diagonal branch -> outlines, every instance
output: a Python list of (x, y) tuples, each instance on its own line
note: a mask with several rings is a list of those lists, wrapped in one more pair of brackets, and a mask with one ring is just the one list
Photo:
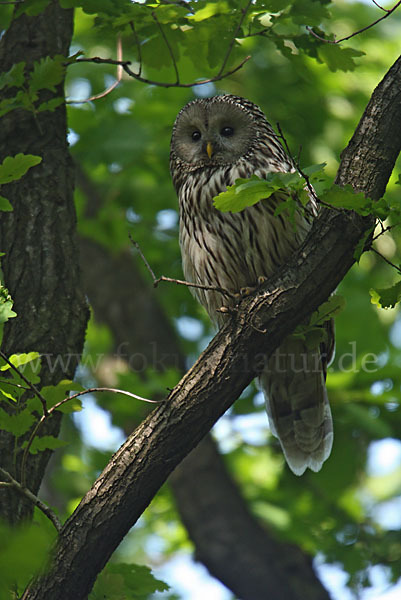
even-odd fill
[[(354, 250), (360, 239), (374, 224), (372, 218), (332, 211), (322, 211), (306, 241), (284, 268), (269, 280), (260, 293), (243, 301), (237, 314), (230, 319), (171, 393), (166, 404), (155, 409), (133, 433), (116, 453), (63, 528), (49, 570), (28, 588), (23, 596), (24, 600), (85, 599), (96, 577), (120, 542), (145, 509), (173, 469), (199, 442), (216, 421), (236, 399), (256, 373), (256, 364), (261, 355), (270, 355), (286, 336), (328, 297), (354, 263)], [(377, 200), (383, 194), (396, 159), (401, 149), (401, 137), (392, 135), (401, 129), (401, 58), (399, 58), (376, 89), (348, 147), (344, 150), (337, 178), (339, 184), (352, 183), (354, 188)], [(249, 322), (255, 322), (270, 333), (267, 337), (259, 333)]]
[(31, 503), (39, 508), (50, 520), (53, 524), (57, 531), (60, 532), (62, 527), (61, 521), (59, 519), (52, 509), (42, 501), (27, 488), (22, 485), (11, 476), (7, 471), (0, 467), (0, 475), (7, 480), (4, 482), (0, 482), (0, 485), (6, 486), (10, 486), (17, 491), (22, 495), (28, 499)]

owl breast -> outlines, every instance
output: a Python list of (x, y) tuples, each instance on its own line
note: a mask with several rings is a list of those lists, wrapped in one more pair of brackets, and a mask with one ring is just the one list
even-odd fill
[[(254, 174), (262, 178), (266, 173), (266, 169), (255, 169), (255, 165), (248, 164), (246, 160), (241, 160), (235, 165), (210, 167), (188, 173), (178, 191), (180, 208), (180, 242), (183, 259), (183, 271), (187, 280), (195, 283), (220, 287), (235, 293), (244, 287), (255, 286), (260, 276), (268, 277), (279, 268), (304, 239), (309, 228), (309, 223), (299, 215), (296, 231), (291, 223), (281, 215), (274, 216), (275, 209), (280, 201), (280, 194), (276, 194), (240, 212), (236, 213), (218, 211), (213, 205), (213, 198), (235, 182), (237, 178), (247, 178)], [(229, 303), (227, 297), (215, 291), (208, 291), (192, 288), (194, 294), (205, 308), (215, 324), (220, 325), (223, 318), (217, 309)]]

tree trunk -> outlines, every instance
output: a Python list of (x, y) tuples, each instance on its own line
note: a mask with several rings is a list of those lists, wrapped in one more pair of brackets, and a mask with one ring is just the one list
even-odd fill
[[(61, 104), (54, 112), (47, 111), (36, 114), (20, 109), (8, 113), (0, 119), (0, 161), (22, 152), (42, 156), (42, 162), (28, 171), (22, 179), (4, 186), (1, 193), (13, 204), (13, 212), (0, 213), (0, 250), (5, 253), (2, 262), (5, 283), (14, 301), (14, 309), (18, 316), (5, 324), (2, 349), (5, 354), (33, 351), (46, 355), (42, 361), (41, 385), (57, 384), (61, 379), (72, 378), (82, 350), (88, 312), (81, 286), (75, 228), (76, 220), (73, 198), (73, 167), (66, 138), (67, 130), (65, 105)], [(54, 1), (40, 14), (32, 18), (24, 14), (15, 19), (5, 33), (0, 42), (0, 63), (5, 72), (14, 64), (24, 60), (28, 77), (34, 61), (60, 54), (67, 56), (72, 35), (72, 11), (63, 9)], [(32, 515), (32, 504), (10, 488), (0, 487), (0, 516), (12, 524)], [(21, 448), (17, 449), (16, 461), (14, 466), (14, 436), (3, 430), (0, 434), (0, 466), (19, 480), (20, 474)], [(26, 486), (37, 494), (51, 452), (45, 451), (29, 456), (26, 475)], [(58, 435), (61, 413), (45, 421), (40, 435)], [(46, 100), (64, 95), (63, 81), (55, 92), (46, 91)], [(11, 91), (4, 88), (1, 98)], [(2, 403), (4, 410), (10, 409), (6, 403)]]

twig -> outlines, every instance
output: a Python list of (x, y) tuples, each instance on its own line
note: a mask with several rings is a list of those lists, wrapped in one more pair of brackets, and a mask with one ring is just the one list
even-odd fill
[(183, 285), (188, 287), (192, 287), (209, 291), (215, 291), (234, 299), (237, 299), (237, 296), (233, 293), (225, 289), (218, 286), (210, 286), (201, 284), (193, 283), (187, 281), (175, 279), (163, 276), (161, 276), (154, 281), (154, 287), (157, 287), (159, 282), (163, 281), (173, 283), (175, 283), (179, 285)]
[(401, 274), (401, 268), (396, 265), (393, 263), (388, 259), (380, 252), (375, 248), (372, 245), (370, 248), (371, 252), (372, 251), (384, 260), (387, 264), (395, 269), (396, 269), (397, 272)]
[(382, 229), (382, 230), (371, 239), (372, 243), (377, 240), (380, 236), (393, 229), (401, 225), (401, 223), (396, 223), (392, 225), (389, 225), (385, 227), (384, 226), (383, 222), (380, 220), (379, 221), (381, 225)]
[(44, 415), (48, 414), (46, 399), (42, 395), (34, 384), (27, 379), (19, 368), (12, 364), (12, 363), (4, 353), (3, 351), (0, 351), (0, 355), (3, 359), (19, 376), (27, 385), (31, 390), (39, 399), (42, 405), (43, 409)]
[(155, 404), (160, 404), (164, 400), (153, 400), (145, 398), (131, 392), (130, 392), (116, 388), (104, 387), (94, 387), (83, 390), (65, 398), (54, 405), (49, 410), (49, 414), (54, 411), (67, 402), (78, 397), (89, 393), (106, 392), (119, 393), (140, 400), (144, 402)]
[(304, 179), (309, 192), (313, 198), (316, 202), (320, 202), (315, 190), (310, 182), (308, 175), (302, 171), (299, 162), (295, 161), (292, 157), (291, 149), (290, 148), (279, 123), (277, 121), (276, 126), (279, 133), (279, 136), (283, 143), (286, 151), (288, 155), (291, 159), (294, 165), (300, 176)]
[(359, 34), (373, 27), (391, 15), (401, 4), (401, 0), (400, 0), (390, 9), (384, 9), (380, 6), (374, 2), (379, 8), (385, 11), (384, 15), (370, 24), (356, 31), (349, 35), (339, 39), (330, 40), (322, 37), (314, 32), (312, 28), (308, 26), (306, 28), (314, 37), (320, 41), (331, 44), (339, 44), (344, 41), (346, 41)]
[(179, 74), (176, 60), (172, 49), (164, 30), (158, 20), (155, 11), (152, 11), (151, 14), (162, 36), (167, 48), (172, 62), (176, 77), (176, 85), (178, 86), (180, 82), (179, 81)]
[(131, 234), (129, 234), (129, 238), (133, 246), (137, 249), (139, 253), (141, 258), (150, 274), (154, 283), (157, 279), (149, 263), (143, 253), (139, 245), (139, 243), (132, 238)]
[(136, 31), (135, 26), (133, 21), (130, 21), (130, 26), (134, 36), (135, 41), (138, 51), (138, 57), (139, 67), (137, 75), (140, 77), (142, 72), (142, 54), (140, 41)]
[[(118, 86), (122, 79), (123, 72), (123, 68), (121, 64), (117, 64), (117, 78), (115, 82), (105, 90), (99, 94), (95, 95), (83, 100), (67, 100), (65, 104), (81, 104), (86, 103), (102, 98), (106, 96), (110, 93)], [(118, 61), (122, 62), (123, 57), (121, 37), (118, 35), (117, 42), (117, 50), (116, 52)]]
[(83, 390), (65, 398), (54, 405), (48, 410), (46, 415), (42, 415), (40, 419), (36, 424), (31, 434), (26, 447), (25, 448), (21, 463), (21, 477), (22, 485), (25, 486), (25, 482), (26, 464), (29, 451), (36, 436), (43, 422), (54, 412), (66, 403), (84, 394), (100, 392), (105, 392), (120, 393), (134, 398), (148, 403), (159, 404), (164, 400), (151, 400), (127, 391), (115, 388), (98, 387), (94, 387)]
[(232, 38), (225, 55), (220, 69), (217, 76), (222, 76), (222, 72), (223, 73), (234, 46), (237, 35), (240, 30), (245, 19), (247, 13), (251, 5), (253, 0), (249, 0), (248, 4), (241, 10), (242, 14), (240, 19), (234, 32), (233, 33)]
[(144, 263), (152, 278), (155, 289), (161, 281), (163, 281), (200, 289), (208, 291), (215, 291), (220, 293), (231, 298), (237, 299), (237, 296), (235, 294), (225, 289), (218, 286), (212, 286), (199, 284), (177, 279), (172, 278), (164, 276), (156, 277), (152, 269), (142, 251), (138, 243), (134, 240), (129, 233), (129, 238), (134, 247), (138, 250), (140, 256)]
[(137, 73), (133, 72), (128, 66), (132, 64), (131, 61), (121, 61), (110, 59), (104, 59), (99, 57), (85, 58), (80, 58), (72, 62), (66, 63), (66, 66), (83, 62), (92, 62), (96, 64), (103, 64), (120, 65), (128, 75), (138, 81), (151, 85), (167, 88), (173, 87), (188, 88), (218, 81), (233, 74), (243, 67), (246, 62), (252, 57), (248, 55), (234, 68), (220, 75), (207, 79), (196, 81), (189, 83), (179, 83), (161, 82), (148, 79), (141, 76)]
[[(216, 76), (211, 78), (189, 83), (180, 83), (179, 73), (177, 63), (172, 48), (154, 10), (151, 14), (162, 36), (167, 48), (172, 62), (176, 77), (176, 81), (172, 83), (156, 81), (142, 77), (142, 57), (140, 43), (134, 24), (131, 20), (130, 24), (138, 50), (139, 68), (137, 74), (130, 69), (131, 61), (124, 61), (121, 59), (115, 61), (111, 59), (103, 59), (99, 57), (87, 58), (80, 58), (72, 62), (68, 62), (66, 66), (80, 62), (92, 62), (98, 64), (113, 64), (118, 65), (131, 77), (143, 83), (166, 88), (175, 87), (189, 88), (218, 81), (235, 73), (252, 57), (246, 56), (237, 66), (230, 70), (224, 72), (233, 48), (238, 33), (243, 23), (252, 1), (253, 0), (249, 0), (245, 8), (241, 9), (241, 17), (237, 26), (233, 34), (220, 68)], [(102, 97), (111, 91), (118, 82), (101, 95), (91, 98), (90, 100)]]
[(14, 382), (9, 381), (5, 379), (0, 379), (0, 382), (3, 384), (7, 385), (21, 389), (28, 390), (32, 388), (18, 384)]
[(291, 159), (295, 168), (299, 174), (304, 180), (306, 184), (309, 193), (315, 201), (315, 202), (332, 210), (342, 211), (342, 210), (327, 203), (321, 200), (316, 193), (315, 189), (310, 182), (309, 176), (302, 170), (298, 162), (293, 159), (290, 148), (279, 123), (276, 123), (276, 126), (279, 133), (279, 136), (283, 143), (286, 151), (288, 155)]
[(42, 415), (32, 432), (24, 451), (24, 454), (21, 463), (21, 480), (24, 486), (25, 484), (25, 474), (27, 457), (31, 446), (43, 422), (55, 411), (60, 408), (63, 404), (84, 394), (100, 392), (110, 392), (123, 394), (145, 402), (158, 404), (162, 402), (162, 400), (153, 400), (147, 399), (127, 391), (115, 388), (94, 387), (76, 393), (63, 399), (54, 405), (48, 410), (47, 415)]
[(372, 0), (372, 1), (379, 9), (384, 11), (385, 12), (389, 12), (389, 9), (387, 9), (378, 4), (379, 3), (375, 1), (377, 0)]
[(0, 485), (10, 486), (11, 487), (27, 498), (48, 517), (55, 527), (58, 533), (62, 528), (62, 523), (52, 509), (42, 501), (27, 488), (21, 484), (10, 475), (7, 471), (0, 467), (0, 473), (4, 478), (8, 480), (7, 482), (0, 482)]

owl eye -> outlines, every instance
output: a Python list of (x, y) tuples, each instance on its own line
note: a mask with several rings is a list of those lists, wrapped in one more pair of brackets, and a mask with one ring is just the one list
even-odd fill
[(201, 133), (197, 130), (195, 130), (192, 134), (191, 136), (193, 141), (196, 142), (200, 140), (201, 138)]
[(231, 127), (227, 126), (221, 129), (220, 134), (225, 137), (229, 137), (233, 135), (234, 131), (235, 130)]

